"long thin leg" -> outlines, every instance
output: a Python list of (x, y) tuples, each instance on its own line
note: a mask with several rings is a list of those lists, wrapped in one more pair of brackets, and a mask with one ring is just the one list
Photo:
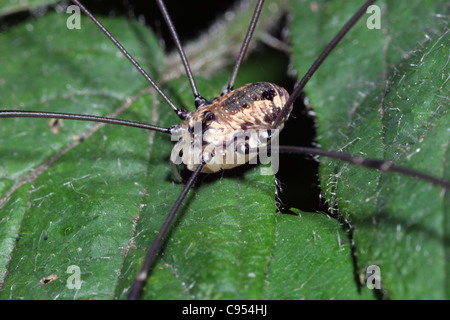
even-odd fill
[(60, 119), (64, 119), (84, 121), (100, 122), (105, 123), (132, 127), (166, 133), (171, 133), (171, 129), (153, 125), (132, 121), (118, 119), (105, 117), (92, 116), (88, 115), (72, 114), (64, 113), (48, 112), (32, 111), (10, 110), (0, 110), (0, 118), (41, 118)]
[(174, 25), (167, 10), (167, 9), (162, 0), (157, 0), (157, 3), (162, 13), (178, 51), (183, 64), (194, 95), (194, 100), (196, 108), (197, 108), (206, 102), (206, 99), (200, 96), (191, 70), (186, 56), (177, 33)]
[(282, 110), (278, 116), (275, 120), (272, 129), (278, 128), (280, 124), (286, 117), (290, 110), (289, 106), (293, 103), (302, 91), (305, 86), (309, 80), (317, 70), (326, 58), (330, 53), (342, 39), (346, 34), (367, 10), (368, 7), (373, 4), (377, 0), (368, 0), (350, 19), (332, 40), (322, 52), (309, 69), (301, 80), (294, 89)]
[(150, 268), (154, 262), (163, 240), (182, 202), (191, 188), (202, 169), (205, 164), (203, 161), (191, 176), (178, 198), (174, 204), (171, 210), (152, 245), (148, 251), (146, 258), (140, 270), (137, 275), (133, 284), (130, 290), (128, 298), (131, 300), (136, 300), (140, 298), (142, 291), (142, 289), (146, 282), (148, 277)]
[(158, 93), (166, 102), (176, 113), (180, 118), (184, 121), (188, 113), (187, 111), (179, 109), (175, 105), (165, 94), (153, 80), (149, 75), (139, 64), (128, 52), (118, 41), (98, 20), (77, 0), (71, 0), (80, 8), (98, 27), (116, 46), (134, 66), (145, 78), (154, 88)]
[(259, 0), (257, 4), (251, 21), (245, 38), (243, 43), (238, 57), (234, 68), (229, 82), (227, 86), (226, 92), (232, 91), (234, 86), (237, 75), (241, 64), (244, 58), (250, 42), (260, 14), (264, 1), (265, 0)]
[(365, 158), (352, 156), (348, 154), (319, 149), (315, 148), (294, 146), (279, 146), (278, 149), (281, 152), (317, 155), (337, 159), (360, 166), (378, 170), (385, 172), (399, 173), (405, 175), (421, 179), (450, 190), (450, 181), (443, 180), (421, 172), (406, 168), (397, 166), (389, 162), (381, 160), (367, 159)]

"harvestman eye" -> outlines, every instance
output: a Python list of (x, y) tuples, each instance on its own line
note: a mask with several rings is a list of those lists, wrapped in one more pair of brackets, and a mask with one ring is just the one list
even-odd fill
[[(136, 269), (135, 264), (138, 260), (140, 265), (132, 284), (128, 285), (119, 295), (127, 294), (130, 299), (139, 299), (152, 282), (152, 276), (156, 272), (155, 263), (162, 258), (172, 278), (182, 278), (180, 287), (187, 292), (198, 284), (188, 276), (184, 277), (179, 275), (180, 269), (195, 264), (195, 259), (183, 266), (178, 266), (176, 259), (169, 254), (165, 255), (166, 246), (171, 246), (168, 237), (174, 220), (181, 219), (177, 216), (183, 203), (189, 203), (196, 200), (195, 196), (190, 200), (188, 195), (195, 183), (202, 184), (201, 173), (209, 173), (220, 172), (243, 165), (264, 150), (315, 155), (337, 159), (358, 166), (393, 174), (397, 173), (418, 179), (423, 183), (438, 186), (443, 190), (450, 188), (450, 182), (412, 169), (405, 168), (384, 160), (368, 159), (343, 153), (314, 148), (291, 146), (277, 146), (272, 143), (288, 121), (294, 102), (310, 79), (330, 53), (374, 1), (367, 1), (337, 34), (290, 93), (276, 84), (267, 82), (253, 82), (238, 88), (234, 88), (238, 73), (263, 6), (263, 1), (258, 1), (246, 36), (230, 80), (220, 97), (208, 101), (201, 95), (173, 23), (167, 10), (162, 1), (157, 1), (165, 19), (182, 61), (192, 90), (194, 111), (188, 111), (180, 109), (126, 49), (80, 2), (74, 1), (83, 11), (117, 47), (149, 83), (164, 102), (167, 112), (173, 111), (181, 122), (167, 127), (116, 118), (57, 112), (17, 110), (0, 110), (0, 118), (43, 118), (88, 121), (149, 130), (156, 135), (163, 133), (177, 138), (170, 161), (174, 163), (179, 160), (192, 173), (174, 203), (169, 213), (164, 212), (164, 219), (156, 236), (154, 230), (150, 230), (151, 237), (140, 233), (135, 236), (153, 240), (145, 245), (146, 256), (132, 261), (128, 270), (121, 270), (121, 277), (129, 277), (127, 271)], [(231, 242), (209, 237), (218, 230), (208, 233), (206, 229), (196, 230), (195, 239), (183, 253), (186, 257), (200, 241), (219, 242), (224, 246), (236, 246), (240, 239)], [(218, 160), (228, 160), (228, 149), (219, 149), (230, 141), (235, 142), (243, 133), (248, 134), (240, 152), (233, 154), (232, 161), (222, 163)], [(34, 183), (34, 177), (30, 176), (0, 200), (0, 209), (4, 208), (13, 193), (26, 183)], [(45, 280), (45, 288), (49, 288), (63, 278), (61, 273), (50, 272), (39, 279), (46, 279), (50, 274), (53, 280), (49, 281)], [(238, 264), (242, 261), (225, 261), (221, 258), (217, 264), (213, 264), (211, 273), (221, 272), (223, 264)], [(17, 283), (10, 284), (8, 277), (14, 277), (12, 268), (6, 278), (6, 285), (2, 290), (10, 290), (9, 294), (15, 293)], [(64, 183), (78, 195), (89, 198), (88, 194), (83, 194), (83, 188), (74, 188), (72, 179)], [(51, 159), (32, 174), (39, 175), (48, 170), (55, 159)], [(268, 239), (262, 239), (260, 231), (254, 232), (259, 235), (244, 247), (250, 247)], [(129, 255), (134, 245), (134, 234), (124, 250), (124, 256)], [(274, 257), (270, 251), (262, 273), (266, 273), (267, 266), (276, 262)], [(133, 231), (138, 223), (144, 223), (156, 217), (141, 216), (134, 222)], [(29, 230), (23, 230), (24, 236), (20, 235), (20, 246), (26, 246)], [(244, 278), (258, 278), (254, 270), (249, 270), (244, 274)], [(75, 208), (76, 215), (73, 219), (81, 218), (86, 214), (83, 210)], [(211, 274), (202, 271), (203, 266), (197, 265), (193, 274)], [(305, 242), (318, 242), (322, 236), (314, 233), (311, 239)], [(38, 249), (42, 244), (40, 239), (29, 241)], [(39, 253), (34, 256), (34, 266), (39, 265), (41, 257)], [(225, 220), (219, 228), (236, 227)], [(352, 225), (339, 214), (339, 222), (348, 226)], [(205, 121), (208, 125), (206, 130), (196, 131)], [(400, 237), (403, 231), (397, 223), (396, 235)], [(42, 238), (47, 243), (51, 242), (52, 238), (51, 234)], [(245, 191), (237, 190), (235, 196), (245, 195)], [(108, 261), (110, 256), (101, 256), (98, 260)], [(45, 198), (39, 198), (38, 208), (44, 202)], [(51, 267), (53, 257), (45, 258)], [(245, 253), (240, 253), (238, 259), (245, 259)], [(221, 216), (228, 215), (224, 206)], [(70, 239), (64, 237), (64, 243), (71, 243)], [(143, 204), (139, 208), (139, 213), (147, 205)], [(80, 244), (79, 251), (87, 250)], [(90, 279), (85, 279), (85, 285), (89, 285)], [(264, 137), (269, 139), (263, 142), (258, 141)], [(52, 197), (54, 193), (48, 193), (45, 197)], [(71, 230), (71, 226), (66, 226), (63, 230)], [(27, 264), (27, 258), (23, 257), (23, 264)], [(257, 283), (264, 283), (265, 279), (259, 279)], [(16, 233), (11, 239), (19, 239)], [(104, 185), (111, 183), (105, 178)], [(243, 163), (238, 162), (243, 154)], [(391, 108), (388, 112), (394, 112), (396, 108)], [(213, 152), (208, 151), (210, 147), (215, 148)], [(245, 213), (238, 213), (239, 219)], [(97, 268), (97, 261), (91, 261)], [(261, 183), (261, 193), (265, 192)], [(206, 217), (208, 213), (196, 212), (202, 214)], [(183, 223), (177, 222), (174, 228)], [(91, 262), (81, 261), (86, 265)], [(15, 269), (20, 269), (20, 262)], [(69, 213), (64, 210), (61, 215)], [(157, 165), (151, 162), (150, 167)], [(211, 206), (217, 204), (210, 201)], [(265, 225), (263, 229), (267, 229), (269, 225)], [(105, 226), (105, 230), (113, 226)], [(152, 173), (157, 174), (157, 168)], [(248, 233), (253, 233), (253, 228)], [(145, 250), (141, 248), (135, 251)]]
[(204, 117), (206, 121), (212, 121), (216, 118), (215, 117), (214, 113), (210, 112), (206, 112)]

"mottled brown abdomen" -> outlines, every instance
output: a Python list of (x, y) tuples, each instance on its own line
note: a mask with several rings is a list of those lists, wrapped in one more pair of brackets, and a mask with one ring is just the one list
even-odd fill
[(271, 128), (274, 121), (288, 99), (289, 95), (285, 89), (271, 83), (262, 82), (248, 84), (226, 94), (213, 103), (210, 107), (211, 111), (215, 111), (230, 123), (234, 127), (239, 126), (239, 128), (245, 130), (251, 128)]
[[(267, 130), (276, 129), (281, 130), (293, 106), (289, 106), (289, 112), (277, 128), (273, 128), (275, 121), (290, 96), (285, 89), (271, 83), (260, 82), (258, 83), (250, 83), (213, 100), (209, 103), (202, 106), (188, 116), (184, 122), (177, 129), (182, 137), (174, 148), (172, 160), (175, 164), (176, 155), (182, 148), (184, 157), (182, 161), (187, 165), (188, 169), (194, 171), (200, 162), (199, 153), (207, 163), (202, 172), (214, 172), (224, 169), (228, 169), (243, 164), (256, 156), (257, 152), (246, 152), (242, 149), (249, 149), (253, 150), (265, 147), (270, 143), (270, 139), (260, 143), (264, 136), (270, 136)], [(244, 146), (229, 147), (232, 143), (243, 136), (247, 136), (248, 143)], [(230, 156), (229, 152), (238, 152)]]

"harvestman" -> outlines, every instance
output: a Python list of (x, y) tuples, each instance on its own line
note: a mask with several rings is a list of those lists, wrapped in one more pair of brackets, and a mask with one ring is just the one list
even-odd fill
[[(327, 56), (375, 0), (367, 1), (349, 21), (330, 43), (304, 76), (288, 98), (288, 94), (281, 88), (273, 84), (257, 83), (242, 87), (233, 91), (234, 84), (241, 63), (244, 57), (264, 1), (258, 1), (251, 23), (229, 83), (223, 95), (212, 103), (203, 98), (198, 91), (192, 73), (172, 22), (162, 1), (158, 2), (182, 60), (193, 92), (195, 104), (197, 111), (193, 113), (177, 108), (152, 79), (123, 47), (78, 0), (73, 0), (95, 23), (149, 82), (183, 121), (185, 125), (175, 125), (169, 128), (123, 120), (101, 117), (60, 113), (6, 110), (0, 111), (0, 118), (19, 117), (65, 119), (100, 122), (135, 127), (165, 133), (180, 135), (183, 130), (187, 133), (193, 133), (195, 124), (201, 124), (204, 142), (208, 140), (207, 130), (215, 127), (222, 130), (225, 122), (231, 129), (221, 139), (231, 139), (236, 138), (234, 131), (239, 127), (244, 130), (251, 126), (266, 132), (266, 137), (271, 137), (271, 130), (281, 129), (284, 122), (289, 116), (294, 100), (298, 97), (305, 85)], [(187, 182), (182, 192), (173, 206), (166, 220), (153, 244), (149, 250), (147, 257), (130, 291), (129, 298), (136, 299), (140, 297), (142, 288), (147, 280), (149, 272), (156, 258), (162, 242), (183, 200), (195, 182), (200, 172), (214, 172), (222, 169), (222, 167), (212, 166), (210, 162), (212, 157), (211, 153), (202, 153), (199, 162), (192, 165), (190, 158), (185, 164), (193, 173)], [(340, 153), (311, 148), (281, 146), (279, 150), (289, 152), (319, 155), (338, 159), (358, 165), (389, 172), (396, 172), (422, 179), (445, 188), (450, 188), (449, 182), (412, 170), (396, 166), (388, 162), (361, 158)], [(244, 155), (251, 154), (266, 147), (266, 144), (253, 146), (245, 145), (239, 152)], [(246, 96), (251, 96), (250, 100), (237, 100), (237, 106), (226, 101), (233, 100), (237, 93)], [(245, 113), (249, 111), (258, 111), (250, 117)], [(227, 121), (218, 121), (219, 117), (225, 117)], [(228, 114), (229, 118), (224, 116), (224, 112)], [(219, 140), (220, 144), (225, 140)], [(247, 119), (252, 119), (253, 123)]]

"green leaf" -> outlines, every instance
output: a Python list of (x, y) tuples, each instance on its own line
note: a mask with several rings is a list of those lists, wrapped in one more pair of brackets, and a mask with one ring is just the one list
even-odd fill
[[(164, 134), (143, 132), (137, 129), (64, 121), (56, 134), (51, 131), (47, 119), (0, 119), (0, 277), (2, 299), (124, 299), (147, 250), (182, 188), (172, 177), (169, 160), (172, 143)], [(181, 209), (180, 215), (165, 242), (144, 293), (145, 299), (371, 299), (374, 291), (364, 290), (359, 294), (346, 226), (324, 215), (299, 212), (298, 216), (276, 214), (274, 177), (260, 175), (260, 167), (245, 167), (234, 171), (202, 178), (190, 192)], [(166, 126), (180, 122), (126, 60), (91, 22), (83, 19), (81, 30), (67, 30), (65, 13), (45, 15), (0, 35), (0, 56), (6, 58), (0, 77), (0, 105), (2, 109), (22, 109), (108, 115)], [(428, 223), (445, 222), (442, 209), (433, 215), (403, 205), (420, 195), (428, 199), (426, 209), (434, 212), (428, 201), (446, 209), (440, 189), (423, 182), (374, 172), (335, 165), (321, 176), (324, 192), (356, 226), (355, 236), (358, 264), (361, 269), (375, 263), (381, 267), (382, 283), (390, 297), (444, 297), (441, 289), (434, 295), (416, 289), (427, 288), (422, 277), (406, 277), (401, 273), (419, 272), (425, 251), (432, 254), (421, 268), (434, 263), (433, 281), (441, 279), (444, 265), (445, 233), (429, 227)], [(406, 16), (382, 4), (382, 22), (389, 17), (389, 26), (406, 24), (402, 34), (397, 31), (368, 31), (363, 21), (359, 23), (362, 40), (375, 35), (381, 39), (368, 51), (381, 50), (371, 55), (352, 37), (329, 57), (338, 59), (325, 64), (309, 85), (308, 97), (318, 113), (319, 136), (333, 138), (331, 142), (321, 138), (321, 146), (336, 150), (355, 140), (337, 141), (340, 132), (348, 135), (350, 120), (352, 132), (363, 141), (343, 151), (390, 159), (392, 154), (384, 145), (371, 152), (363, 142), (389, 136), (387, 127), (398, 126), (406, 115), (387, 121), (368, 136), (352, 129), (358, 126), (363, 129), (378, 125), (365, 115), (375, 105), (375, 115), (380, 103), (367, 100), (388, 91), (394, 100), (403, 87), (385, 86), (385, 78), (408, 87), (407, 77), (424, 79), (424, 75), (410, 71), (404, 57), (388, 59), (392, 54), (409, 53), (420, 43), (433, 54), (443, 54), (442, 42), (425, 42), (424, 29), (434, 40), (437, 27), (428, 21), (443, 21), (443, 5), (430, 8), (437, 14), (422, 18), (423, 10)], [(356, 9), (325, 6), (315, 2), (304, 9), (298, 2), (293, 5), (292, 39), (297, 73), (302, 74), (311, 61)], [(192, 102), (191, 93), (184, 76), (170, 81), (174, 63), (164, 64), (162, 51), (153, 36), (142, 25), (123, 19), (109, 19), (102, 17), (102, 21), (154, 78), (161, 79), (168, 95), (187, 109)], [(194, 57), (194, 61), (210, 61), (207, 49), (212, 50), (216, 61), (220, 55), (230, 56), (248, 24), (251, 8), (242, 12), (225, 32), (229, 37), (210, 38)], [(230, 74), (230, 67), (223, 63), (212, 77), (196, 78), (203, 96), (213, 97), (222, 91)], [(240, 81), (277, 81), (281, 68), (275, 68), (275, 75), (266, 73), (273, 61), (260, 61), (255, 69), (250, 61), (238, 74)], [(442, 174), (442, 153), (422, 148), (423, 159), (406, 165), (437, 175)], [(448, 100), (441, 99), (442, 113), (437, 115), (438, 121), (425, 120), (424, 128), (433, 128), (437, 138), (448, 121)], [(266, 1), (263, 18), (257, 26), (263, 31), (283, 3)], [(425, 89), (434, 97), (446, 96), (448, 70), (432, 80), (439, 92)], [(70, 266), (80, 267), (81, 289), (67, 287), (71, 280)], [(402, 196), (391, 190), (402, 189), (389, 180), (412, 181)], [(349, 180), (336, 182), (329, 178), (343, 171), (351, 173)], [(354, 115), (351, 111), (363, 99), (370, 109)], [(423, 250), (417, 250), (416, 232), (424, 243)], [(386, 249), (395, 238), (400, 236), (393, 252)], [(425, 20), (421, 30), (410, 27), (419, 20)], [(447, 154), (448, 132), (440, 146)], [(394, 263), (408, 265), (407, 269), (396, 271)], [(400, 161), (411, 159), (408, 153), (400, 152)], [(334, 102), (345, 109), (334, 114)], [(207, 75), (212, 72), (194, 68), (195, 72)], [(373, 174), (376, 180), (357, 181)], [(363, 124), (353, 125), (354, 118), (363, 119)], [(408, 93), (409, 102), (416, 101), (417, 96)], [(388, 195), (377, 197), (385, 188), (389, 188)], [(436, 59), (436, 70), (446, 66)], [(412, 247), (423, 256), (411, 256)], [(347, 67), (356, 64), (356, 71), (348, 72)], [(406, 134), (412, 140), (417, 140), (417, 134)], [(361, 65), (375, 69), (368, 73)], [(414, 220), (407, 220), (404, 214), (411, 214)], [(395, 79), (391, 70), (400, 70)], [(432, 163), (429, 154), (437, 154)], [(321, 113), (321, 106), (330, 107)], [(424, 140), (435, 138), (426, 134)], [(369, 208), (368, 202), (379, 206)]]
[[(369, 30), (364, 17), (327, 60), (307, 86), (307, 95), (312, 106), (317, 113), (319, 144), (325, 149), (341, 151), (359, 156), (382, 159), (450, 180), (448, 159), (450, 135), (448, 128), (450, 121), (449, 107), (448, 60), (449, 40), (447, 26), (449, 12), (444, 1), (376, 2), (381, 10), (381, 29)], [(384, 294), (390, 298), (443, 299), (448, 297), (448, 227), (445, 222), (449, 213), (448, 196), (442, 189), (417, 179), (363, 169), (323, 159), (321, 163), (321, 184), (330, 205), (337, 207), (356, 227), (355, 242), (361, 277), (364, 278), (365, 268), (376, 264), (380, 269)], [(308, 65), (338, 28), (357, 7), (354, 3), (317, 3), (313, 9), (295, 2), (296, 19), (292, 27), (294, 56), (298, 65)], [(307, 17), (313, 21), (308, 29), (296, 25), (301, 19)], [(314, 45), (304, 51), (304, 39), (313, 35)]]
[[(25, 119), (2, 119), (0, 142), (2, 193), (0, 236), (2, 240), (2, 299), (90, 299), (125, 298), (145, 253), (182, 188), (172, 177), (168, 161), (172, 145), (170, 137), (134, 129), (67, 121), (60, 125), (60, 133), (52, 133), (47, 120)], [(261, 297), (265, 269), (270, 259), (275, 223), (275, 188), (272, 176), (261, 176), (259, 167), (248, 167), (244, 170), (202, 179), (187, 198), (172, 233), (168, 237), (145, 293), (145, 298), (256, 298)], [(9, 61), (1, 75), (1, 108), (53, 111), (112, 116), (170, 126), (180, 121), (156, 96), (142, 78), (109, 41), (86, 19), (81, 20), (81, 30), (66, 29), (67, 14), (49, 14), (25, 25), (21, 25), (2, 35), (1, 55)], [(143, 26), (126, 20), (101, 18), (109, 30), (119, 38), (138, 61), (156, 78), (164, 74), (161, 50), (152, 36)], [(203, 95), (211, 97), (221, 92), (229, 76), (228, 72), (207, 80), (197, 79)], [(186, 107), (192, 100), (186, 87), (186, 78), (164, 84), (164, 88)], [(80, 269), (81, 288), (77, 290), (70, 287), (72, 265)], [(200, 265), (212, 266), (199, 274)], [(182, 89), (187, 92), (176, 97)]]
[[(7, 278), (2, 293), (9, 298), (106, 298), (111, 297), (132, 227), (132, 219), (140, 205), (149, 153), (149, 134), (138, 130), (128, 131), (118, 127), (99, 126), (91, 123), (64, 121), (58, 134), (52, 133), (47, 120), (23, 119), (2, 119), (0, 156), (2, 164), (0, 176), (11, 188), (5, 189), (1, 198), (7, 200), (2, 209), (2, 278)], [(18, 109), (56, 111), (87, 114), (106, 115), (128, 109), (121, 117), (135, 120), (150, 119), (157, 116), (144, 105), (152, 104), (150, 96), (142, 93), (146, 83), (122, 56), (118, 55), (115, 47), (105, 43), (103, 35), (86, 18), (81, 21), (81, 30), (66, 29), (66, 14), (51, 14), (26, 25), (17, 27), (2, 36), (2, 56), (9, 56), (2, 74), (1, 105)], [(123, 20), (105, 20), (111, 31), (131, 40), (127, 47), (154, 77), (161, 64), (163, 55), (154, 39), (143, 26)], [(71, 265), (79, 265), (86, 290), (75, 291), (66, 288), (67, 268)], [(41, 285), (40, 280), (55, 273), (59, 279), (45, 286)], [(141, 58), (152, 52), (152, 65)]]
[(268, 273), (266, 283), (265, 298), (272, 299), (371, 299), (371, 294), (359, 295), (355, 288), (355, 283), (350, 245), (345, 232), (335, 220), (321, 214), (302, 213), (298, 216), (290, 215), (277, 216), (277, 222), (276, 243), (272, 255), (272, 261)]
[(29, 0), (25, 1), (9, 0), (4, 0), (0, 5), (0, 16), (6, 15), (22, 11), (32, 10), (37, 9), (45, 5), (53, 4), (59, 2), (56, 0)]

